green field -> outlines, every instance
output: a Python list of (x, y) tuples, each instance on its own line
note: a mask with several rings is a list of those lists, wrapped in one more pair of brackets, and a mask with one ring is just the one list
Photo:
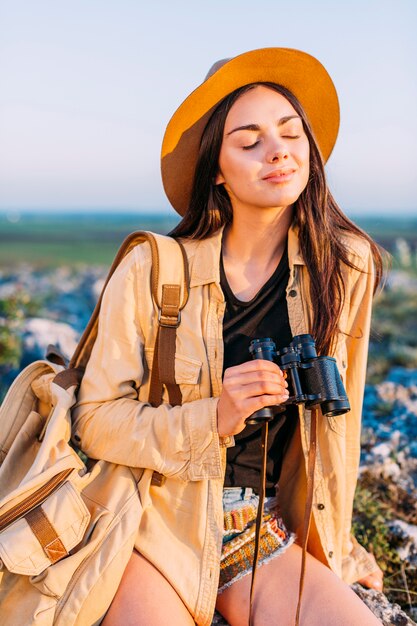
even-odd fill
[(118, 248), (126, 235), (136, 230), (150, 230), (162, 233), (169, 232), (180, 220), (175, 216), (155, 216), (132, 214), (102, 214), (66, 214), (38, 213), (21, 215), (18, 221), (10, 221), (6, 214), (0, 214), (0, 266), (5, 268), (26, 262), (41, 266), (82, 263), (95, 264), (110, 264)]
[[(12, 267), (19, 263), (26, 262), (41, 266), (82, 263), (109, 265), (124, 237), (135, 230), (150, 230), (167, 234), (180, 220), (175, 214), (157, 216), (144, 214), (108, 213), (61, 214), (51, 213), (23, 213), (16, 222), (14, 215), (0, 214), (0, 268)], [(382, 245), (392, 252), (396, 238), (403, 238), (409, 243), (411, 250), (415, 251), (417, 247), (417, 217), (399, 217), (392, 218), (367, 217), (355, 219), (357, 223), (368, 232)]]

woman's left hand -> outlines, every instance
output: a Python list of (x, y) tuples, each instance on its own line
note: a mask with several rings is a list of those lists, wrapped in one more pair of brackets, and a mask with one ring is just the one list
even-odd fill
[(359, 580), (358, 582), (362, 585), (367, 588), (374, 589), (382, 592), (383, 586), (383, 574), (382, 570), (378, 567), (378, 569), (370, 574)]

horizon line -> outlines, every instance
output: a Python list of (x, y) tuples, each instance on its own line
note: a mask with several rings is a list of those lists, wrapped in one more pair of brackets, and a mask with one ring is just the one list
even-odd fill
[[(15, 217), (31, 214), (40, 214), (57, 216), (75, 214), (109, 214), (113, 213), (119, 215), (139, 215), (157, 218), (180, 218), (173, 208), (153, 208), (145, 209), (141, 208), (113, 207), (96, 207), (78, 207), (52, 208), (48, 207), (42, 208), (8, 208), (0, 207), (0, 215)], [(399, 217), (413, 217), (417, 219), (417, 208), (413, 209), (373, 209), (354, 208), (343, 211), (347, 215), (353, 215), (357, 217), (391, 218), (396, 219)]]

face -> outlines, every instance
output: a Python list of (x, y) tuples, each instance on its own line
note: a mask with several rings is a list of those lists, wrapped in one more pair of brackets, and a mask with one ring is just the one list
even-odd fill
[(223, 184), (229, 195), (233, 210), (246, 209), (283, 209), (293, 204), (307, 185), (309, 174), (309, 142), (303, 128), (302, 120), (293, 107), (283, 95), (264, 86), (257, 86), (240, 96), (232, 106), (226, 118), (222, 144), (219, 159), (219, 172), (216, 178), (216, 184)]

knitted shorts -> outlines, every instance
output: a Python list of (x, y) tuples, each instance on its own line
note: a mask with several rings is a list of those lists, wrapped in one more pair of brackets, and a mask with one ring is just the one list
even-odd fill
[[(224, 488), (223, 493), (224, 529), (223, 546), (220, 567), (220, 576), (218, 593), (222, 593), (228, 587), (247, 574), (251, 573), (254, 554), (256, 519), (259, 496), (255, 495), (251, 488)], [(289, 532), (279, 514), (277, 497), (269, 497), (264, 500), (264, 513), (261, 528), (258, 566), (264, 564), (283, 553), (287, 547), (295, 541), (295, 535)]]

